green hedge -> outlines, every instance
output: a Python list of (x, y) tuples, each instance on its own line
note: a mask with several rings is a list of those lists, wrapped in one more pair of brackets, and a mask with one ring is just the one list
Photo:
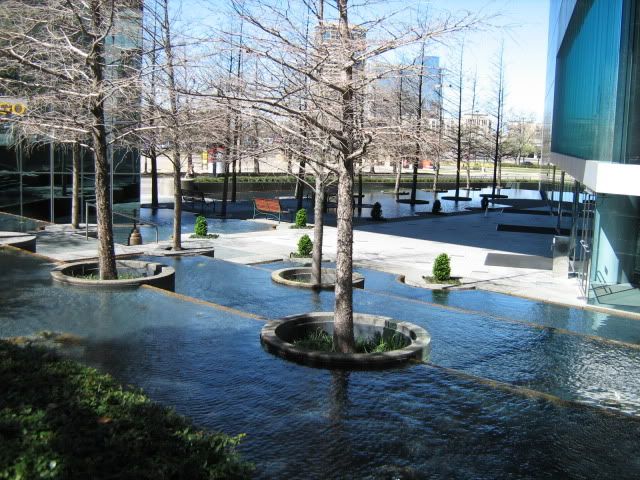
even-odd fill
[(249, 478), (252, 467), (241, 460), (235, 450), (242, 436), (230, 437), (223, 434), (200, 431), (172, 410), (151, 402), (142, 392), (123, 388), (109, 376), (73, 361), (62, 359), (52, 352), (36, 347), (18, 347), (5, 341), (0, 342), (0, 479), (111, 479), (115, 478), (160, 479), (176, 478), (193, 479)]

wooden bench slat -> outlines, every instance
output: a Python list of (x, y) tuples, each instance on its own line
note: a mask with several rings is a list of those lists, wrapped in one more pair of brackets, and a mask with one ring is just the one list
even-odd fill
[(254, 214), (253, 218), (256, 218), (257, 215), (271, 216), (275, 218), (280, 222), (281, 218), (281, 214), (286, 213), (290, 213), (288, 209), (283, 209), (278, 199), (262, 198), (254, 198)]

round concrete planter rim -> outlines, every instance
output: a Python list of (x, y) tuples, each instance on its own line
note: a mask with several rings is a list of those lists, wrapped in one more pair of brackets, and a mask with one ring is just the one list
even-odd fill
[[(313, 268), (309, 266), (307, 267), (302, 266), (300, 267), (290, 267), (276, 270), (272, 272), (271, 277), (274, 282), (285, 285), (301, 288), (305, 288), (325, 290), (331, 290), (335, 288), (335, 282), (322, 282), (318, 288), (309, 283), (299, 282), (285, 277), (285, 273), (304, 273), (309, 272), (310, 275)], [(364, 276), (356, 272), (352, 272), (352, 283), (355, 288), (364, 288)], [(324, 273), (335, 272), (335, 268), (321, 268), (324, 276)]]
[(175, 271), (172, 267), (156, 262), (152, 262), (136, 260), (116, 260), (117, 264), (127, 267), (136, 268), (142, 268), (150, 265), (160, 267), (160, 273), (153, 275), (130, 279), (105, 280), (95, 279), (85, 279), (71, 275), (67, 272), (71, 270), (82, 267), (98, 268), (98, 261), (84, 261), (71, 263), (62, 265), (53, 269), (50, 273), (53, 279), (61, 283), (70, 285), (94, 288), (135, 288), (145, 284), (153, 284), (155, 281), (162, 280), (175, 275)]
[(397, 321), (389, 317), (358, 313), (353, 313), (354, 325), (366, 325), (383, 328), (391, 328), (410, 340), (410, 344), (401, 349), (380, 353), (359, 353), (349, 354), (334, 352), (311, 351), (297, 347), (278, 336), (278, 329), (289, 322), (300, 325), (307, 323), (312, 325), (333, 322), (334, 312), (311, 312), (285, 317), (279, 320), (269, 322), (263, 327), (260, 335), (262, 344), (269, 351), (286, 359), (314, 367), (352, 369), (377, 369), (395, 367), (411, 361), (424, 361), (430, 350), (431, 337), (425, 329), (409, 322)]

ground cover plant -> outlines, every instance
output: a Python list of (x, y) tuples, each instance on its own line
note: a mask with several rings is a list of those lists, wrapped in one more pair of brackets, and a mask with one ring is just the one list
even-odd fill
[[(401, 335), (395, 334), (385, 339), (378, 331), (372, 336), (367, 338), (359, 337), (355, 338), (355, 353), (381, 353), (400, 349), (406, 347), (406, 341)], [(304, 337), (293, 342), (293, 345), (306, 350), (325, 352), (336, 352), (333, 340), (333, 336), (320, 329), (317, 329)]]
[(0, 399), (0, 479), (111, 479), (115, 478), (160, 479), (178, 478), (199, 479), (248, 478), (251, 474), (251, 466), (241, 460), (235, 450), (241, 438), (201, 431), (171, 410), (153, 403), (140, 391), (125, 389), (109, 376), (73, 361), (64, 359), (50, 350), (31, 347), (20, 347), (0, 339), (0, 384), (2, 388)]

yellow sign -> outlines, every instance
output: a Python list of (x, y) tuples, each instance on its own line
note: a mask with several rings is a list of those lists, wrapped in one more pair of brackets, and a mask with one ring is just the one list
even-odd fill
[(0, 101), (0, 116), (13, 115), (17, 115), (21, 116), (25, 114), (27, 109), (26, 105), (19, 103), (12, 103)]
[(208, 164), (208, 152), (206, 151), (202, 151), (201, 154), (202, 163), (203, 167), (206, 167)]

